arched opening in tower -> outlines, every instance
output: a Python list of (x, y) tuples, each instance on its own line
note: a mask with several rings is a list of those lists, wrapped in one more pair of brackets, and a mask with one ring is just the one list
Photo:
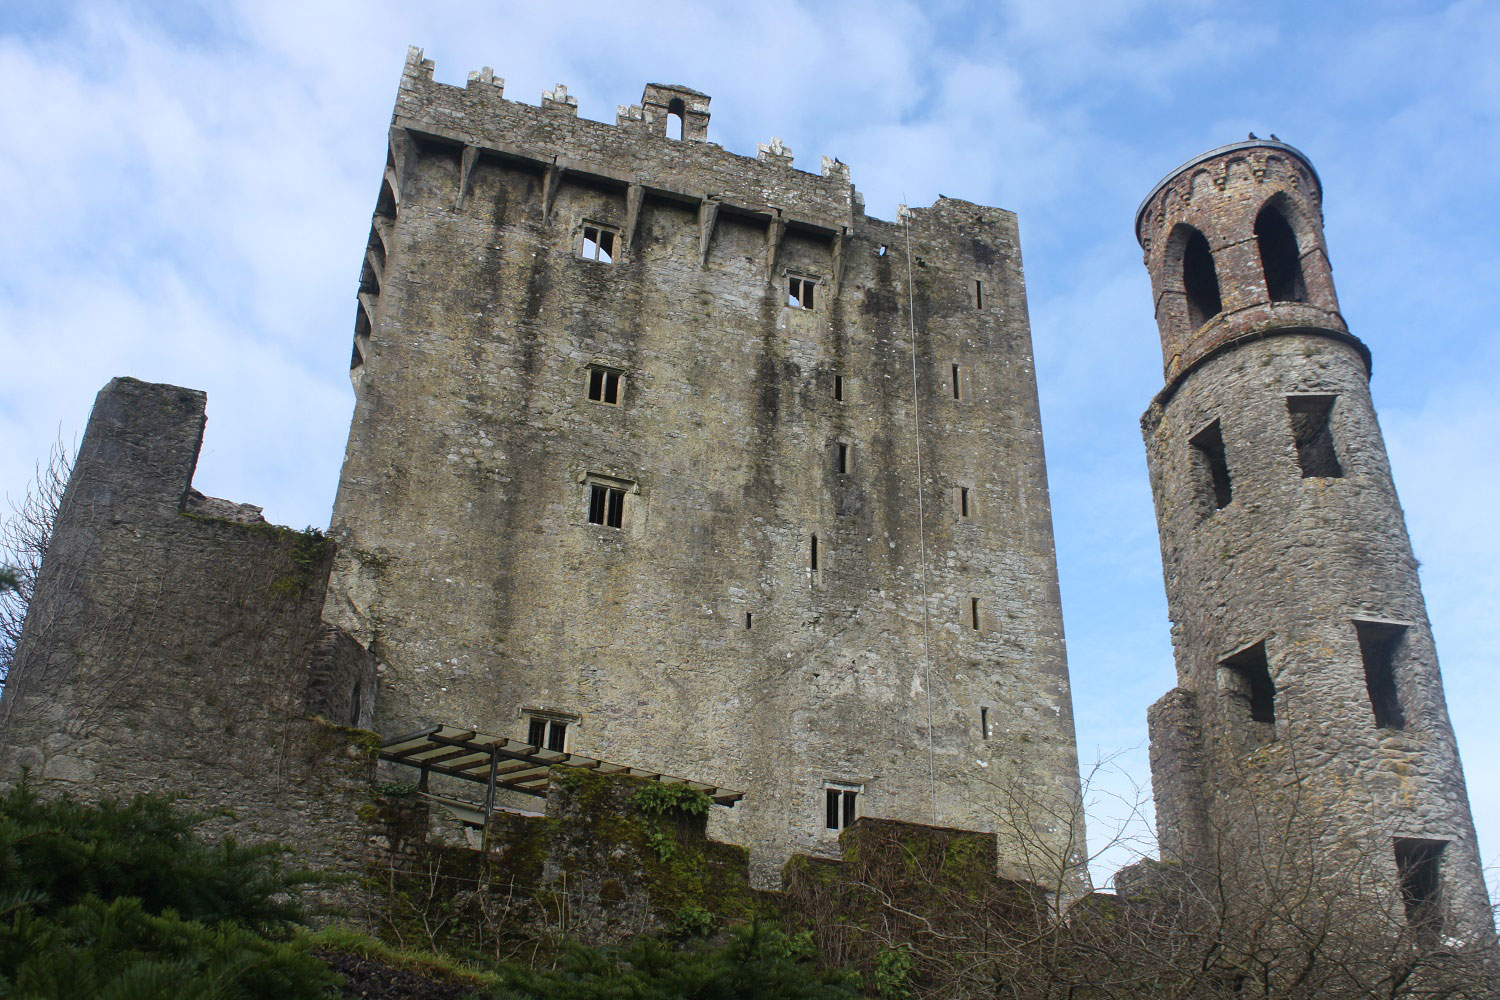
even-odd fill
[(685, 105), (681, 98), (673, 98), (668, 105), (667, 130), (667, 138), (674, 140), (681, 140), (683, 136)]
[(1187, 238), (1183, 250), (1183, 282), (1188, 304), (1190, 326), (1195, 330), (1222, 311), (1222, 303), (1214, 260), (1207, 241), (1201, 232), (1193, 228)]
[(1254, 227), (1269, 297), (1273, 301), (1307, 302), (1307, 291), (1296, 236), (1282, 212), (1272, 203), (1267, 203), (1257, 215)]

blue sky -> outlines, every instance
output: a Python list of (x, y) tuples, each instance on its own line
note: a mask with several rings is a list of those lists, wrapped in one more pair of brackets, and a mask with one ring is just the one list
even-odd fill
[(440, 81), (462, 85), (469, 70), (492, 65), (512, 99), (535, 102), (543, 89), (564, 81), (586, 117), (608, 120), (649, 81), (683, 83), (713, 95), (711, 139), (741, 154), (777, 135), (814, 171), (823, 153), (846, 161), (872, 215), (894, 219), (897, 203), (928, 204), (941, 192), (1019, 213), (1045, 428), (1080, 747), (1084, 759), (1123, 750), (1108, 791), (1146, 777), (1145, 708), (1174, 683), (1157, 540), (1137, 419), (1162, 380), (1148, 281), (1131, 231), (1134, 209), (1155, 181), (1192, 154), (1270, 131), (1308, 152), (1324, 180), (1327, 237), (1344, 315), (1375, 356), (1374, 394), (1415, 546), (1487, 862), (1500, 862), (1500, 692), (1489, 676), (1500, 655), (1500, 545), (1493, 514), (1500, 491), (1500, 240), (1500, 6), (1485, 2), (1212, 3), (1207, 0), (1028, 0), (998, 3), (516, 3), (281, 2), (86, 4), (13, 1), (0, 8), (0, 136), (0, 359), (0, 490), (18, 496), (52, 439), (80, 434), (95, 391), (121, 374), (208, 390), (210, 422), (196, 485), (209, 494), (262, 505), (275, 522), (326, 526), (353, 401), (346, 375), (360, 260), (383, 164), (386, 128), (406, 45), (423, 45)]

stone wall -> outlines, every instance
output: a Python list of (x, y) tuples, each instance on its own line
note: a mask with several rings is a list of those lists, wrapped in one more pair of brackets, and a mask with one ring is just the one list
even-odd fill
[[(358, 399), (332, 524), (341, 549), (326, 615), (378, 655), (382, 688), (377, 728), (388, 734), (443, 722), (524, 738), (528, 709), (570, 719), (571, 749), (748, 792), (744, 805), (710, 823), (714, 837), (750, 846), (766, 885), (793, 850), (837, 852), (822, 806), (826, 780), (860, 787), (864, 813), (984, 829), (1005, 828), (1006, 791), (1018, 783), (1062, 813), (1077, 799), (1078, 779), (1051, 523), (1016, 221), (1010, 212), (945, 198), (895, 224), (867, 217), (841, 163), (807, 174), (774, 142), (752, 160), (707, 142), (707, 98), (684, 90), (693, 125), (684, 141), (667, 140), (647, 113), (675, 89), (656, 87), (616, 125), (586, 121), (555, 95), (538, 107), (505, 100), (490, 73), (462, 88), (442, 86), (415, 52), (398, 93), (390, 155), (367, 254), (353, 362)], [(593, 484), (625, 490), (621, 527), (588, 523)], [(588, 399), (591, 365), (623, 374), (616, 405)], [(585, 225), (616, 233), (611, 263), (581, 258)], [(813, 309), (788, 305), (791, 278), (813, 282)], [(1000, 864), (1025, 867), (1020, 843), (1002, 842)], [(1043, 822), (1032, 834), (1064, 851), (1064, 834)]]
[[(85, 798), (122, 797), (151, 792), (180, 795), (189, 809), (233, 811), (208, 827), (250, 841), (276, 839), (296, 846), (301, 860), (340, 869), (362, 864), (364, 846), (357, 819), (373, 777), (374, 734), (336, 726), (368, 714), (375, 692), (366, 685), (358, 712), (349, 700), (360, 674), (373, 675), (372, 663), (357, 645), (326, 637), (320, 618), (333, 552), (320, 533), (277, 528), (260, 519), (257, 509), (202, 497), (189, 489), (206, 419), (204, 393), (120, 378), (100, 391), (66, 491), (0, 707), (0, 776), (14, 781), (23, 767), (47, 788)], [(309, 662), (322, 646), (322, 685), (344, 713), (331, 721), (311, 717), (305, 698), (311, 678)]]
[[(1201, 861), (1235, 838), (1273, 852), (1279, 839), (1305, 837), (1328, 848), (1310, 863), (1332, 866), (1357, 859), (1396, 893), (1398, 842), (1444, 842), (1441, 894), (1448, 934), (1471, 943), (1493, 932), (1465, 787), (1417, 572), (1369, 391), (1369, 354), (1338, 317), (1321, 234), (1321, 191), (1303, 155), (1279, 143), (1243, 143), (1207, 154), (1170, 176), (1147, 201), (1138, 222), (1156, 292), (1168, 383), (1142, 419), (1158, 522), (1179, 686), (1152, 710), (1152, 765), (1164, 851)], [(1186, 319), (1183, 254), (1170, 249), (1194, 230), (1203, 234), (1213, 257), (1223, 310), (1194, 329)], [(1300, 272), (1278, 299), (1273, 293), (1273, 240), (1253, 228), (1266, 205), (1284, 216), (1301, 256), (1283, 261)], [(1394, 639), (1372, 659), (1371, 635)]]

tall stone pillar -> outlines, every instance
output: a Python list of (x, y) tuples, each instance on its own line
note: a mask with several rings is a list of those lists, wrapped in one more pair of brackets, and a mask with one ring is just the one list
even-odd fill
[(1136, 231), (1152, 281), (1167, 383), (1142, 418), (1156, 508), (1179, 685), (1151, 709), (1153, 774), (1163, 853), (1190, 864), (1277, 848), (1294, 838), (1317, 846), (1315, 865), (1370, 873), (1401, 913), (1448, 940), (1476, 940), (1493, 932), (1465, 785), (1413, 555), (1369, 390), (1371, 353), (1348, 329), (1339, 311), (1323, 234), (1321, 180), (1304, 154), (1281, 142), (1252, 140), (1215, 149), (1185, 163), (1156, 186), (1137, 212)]

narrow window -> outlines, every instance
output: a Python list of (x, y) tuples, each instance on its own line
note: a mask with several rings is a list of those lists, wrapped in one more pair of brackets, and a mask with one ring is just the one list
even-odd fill
[(877, 253), (878, 256), (882, 257), (886, 256), (887, 252), (887, 245), (882, 245), (879, 246)]
[(790, 307), (813, 311), (815, 303), (815, 291), (817, 283), (814, 279), (797, 276), (788, 276), (788, 299), (786, 304)]
[(988, 707), (981, 707), (980, 712), (981, 731), (982, 739), (987, 740), (991, 739), (991, 727)]
[(1226, 452), (1219, 421), (1216, 420), (1190, 439), (1192, 466), (1192, 472), (1200, 503), (1200, 508), (1206, 513), (1225, 508), (1232, 500), (1232, 486), (1227, 463)]
[(1395, 667), (1396, 655), (1408, 628), (1403, 625), (1364, 621), (1354, 622), (1362, 657), (1368, 693), (1377, 727), (1400, 730), (1405, 728), (1406, 722), (1400, 699)]
[(976, 308), (982, 310), (984, 307), (983, 285), (981, 280), (976, 279), (974, 283), (974, 297)]
[(1307, 302), (1307, 291), (1296, 236), (1282, 212), (1274, 204), (1267, 204), (1257, 215), (1254, 226), (1269, 298), (1273, 301)]
[(611, 404), (619, 404), (622, 372), (596, 365), (590, 366), (589, 373), (588, 398), (593, 401)]
[(607, 228), (591, 224), (584, 224), (580, 254), (583, 259), (593, 260), (605, 263), (612, 263), (616, 236), (615, 232)]
[(849, 466), (849, 444), (840, 441), (837, 445), (837, 469), (840, 474), (847, 474)]
[(859, 789), (854, 787), (827, 785), (825, 789), (825, 827), (830, 830), (841, 830), (852, 824), (857, 816), (857, 797)]
[(684, 102), (679, 98), (673, 98), (668, 106), (668, 114), (666, 126), (666, 135), (669, 140), (680, 141), (683, 137), (684, 118), (685, 108)]
[(1183, 252), (1183, 284), (1187, 299), (1190, 326), (1194, 329), (1200, 327), (1222, 311), (1222, 304), (1214, 260), (1207, 241), (1195, 228), (1187, 237)]
[(752, 613), (747, 611), (744, 616), (744, 627), (748, 630), (752, 629), (753, 621)]
[(835, 401), (843, 402), (845, 398), (844, 391), (844, 377), (840, 374), (835, 374), (833, 378), (833, 394)]
[(816, 534), (812, 534), (810, 541), (810, 569), (816, 572), (819, 568), (819, 549), (818, 538)]
[(960, 365), (956, 364), (951, 364), (951, 388), (953, 400), (961, 400), (961, 381), (962, 371)]
[(1252, 722), (1275, 725), (1275, 687), (1269, 672), (1264, 642), (1260, 642), (1223, 660), (1220, 665), (1228, 674), (1226, 686), (1231, 699), (1237, 703), (1236, 712)]
[(589, 522), (613, 528), (622, 528), (625, 494), (625, 489), (597, 483), (593, 483), (590, 487)]
[(965, 486), (958, 487), (958, 500), (959, 516), (966, 519), (970, 517), (971, 513), (969, 495), (969, 488)]
[(1298, 395), (1287, 398), (1294, 439), (1303, 477), (1341, 478), (1343, 474), (1334, 445), (1330, 424), (1331, 412), (1337, 397), (1332, 395)]
[(539, 717), (531, 717), (529, 721), (527, 743), (538, 748), (545, 746), (546, 742), (547, 720)]
[(1441, 869), (1447, 841), (1402, 838), (1394, 840), (1394, 853), (1407, 920), (1419, 940), (1426, 944), (1434, 944), (1440, 939), (1442, 928), (1441, 899)]
[(972, 630), (980, 630), (980, 599), (976, 597), (970, 599), (970, 617)]

